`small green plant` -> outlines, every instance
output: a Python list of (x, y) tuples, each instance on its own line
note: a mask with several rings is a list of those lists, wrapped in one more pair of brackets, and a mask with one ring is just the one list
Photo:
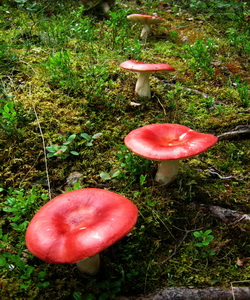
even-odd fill
[(1, 79), (4, 75), (8, 75), (12, 73), (13, 71), (13, 70), (17, 69), (18, 63), (18, 57), (16, 53), (12, 47), (6, 43), (5, 42), (1, 42), (0, 47), (0, 62), (1, 60), (0, 68), (1, 73), (0, 76)]
[(46, 149), (49, 153), (47, 155), (48, 158), (57, 156), (63, 159), (67, 158), (69, 155), (70, 154), (71, 154), (76, 156), (80, 154), (76, 151), (69, 151), (69, 147), (68, 149), (69, 144), (71, 144), (76, 137), (76, 134), (73, 134), (68, 137), (68, 139), (61, 145), (56, 144), (49, 146), (47, 146)]
[(213, 107), (215, 101), (214, 97), (208, 96), (209, 97), (204, 97), (202, 100), (202, 101), (205, 105), (207, 109), (209, 109)]
[(3, 108), (0, 108), (0, 110), (2, 117), (1, 122), (2, 128), (8, 132), (11, 132), (15, 130), (18, 121), (17, 117), (17, 113), (15, 109), (14, 104), (13, 102), (8, 102), (4, 104)]
[(121, 291), (121, 286), (122, 284), (121, 279), (116, 281), (111, 282), (107, 280), (102, 281), (98, 283), (97, 282), (97, 286), (100, 290), (100, 294), (98, 298), (98, 300), (115, 299), (117, 294)]
[(136, 60), (141, 60), (141, 53), (142, 45), (138, 39), (135, 39), (133, 42), (127, 45), (125, 45), (123, 49), (127, 57), (132, 57)]
[(28, 222), (25, 217), (33, 212), (35, 207), (38, 207), (37, 198), (40, 197), (42, 201), (46, 201), (48, 199), (48, 195), (43, 193), (40, 195), (38, 195), (37, 189), (34, 185), (30, 193), (25, 194), (25, 190), (15, 190), (9, 189), (8, 194), (4, 203), (3, 211), (8, 213), (7, 218), (9, 220), (10, 224), (14, 230), (23, 233), (25, 232)]
[(225, 22), (229, 20), (235, 22), (239, 26), (247, 26), (244, 21), (248, 11), (247, 2), (243, 1), (227, 0), (190, 0), (182, 0), (177, 3), (187, 9), (196, 14), (199, 13), (204, 15), (206, 14), (214, 18), (218, 18), (220, 21)]
[(196, 246), (203, 249), (202, 254), (203, 257), (207, 257), (215, 255), (215, 252), (210, 249), (210, 243), (214, 240), (214, 236), (210, 233), (212, 233), (212, 230), (208, 230), (204, 231), (200, 230), (201, 231), (197, 231), (193, 232), (194, 237), (195, 237), (200, 241), (196, 243), (195, 242), (195, 247)]
[(168, 101), (169, 101), (168, 106), (170, 109), (174, 109), (176, 108), (176, 104), (180, 98), (183, 91), (183, 88), (181, 83), (177, 82), (175, 85), (175, 88), (172, 90), (170, 90), (168, 91), (166, 97), (167, 95)]
[(30, 3), (29, 0), (14, 0), (14, 3), (15, 1), (18, 5), (18, 8), (24, 8), (29, 11), (36, 11), (38, 10), (38, 6), (36, 2)]
[(241, 54), (249, 55), (250, 53), (250, 44), (249, 37), (250, 31), (248, 30), (247, 30), (244, 32), (242, 32), (236, 28), (229, 28), (226, 33), (227, 33), (228, 36), (227, 36), (229, 44), (234, 47), (234, 49), (238, 51)]
[(65, 19), (64, 16), (60, 16), (61, 18), (60, 20), (63, 25), (64, 29), (68, 29), (68, 34), (75, 38), (77, 37), (82, 40), (88, 42), (93, 42), (95, 38), (95, 34), (96, 30), (93, 20), (91, 20), (91, 18), (86, 15), (82, 19), (82, 15), (84, 11), (84, 7), (85, 6), (81, 5), (75, 10), (71, 11), (69, 18)]
[(48, 61), (44, 64), (46, 69), (48, 70), (51, 80), (52, 84), (62, 88), (70, 92), (77, 90), (79, 85), (79, 77), (77, 76), (77, 72), (73, 69), (72, 62), (69, 51), (61, 51), (51, 55), (50, 54)]
[(27, 252), (24, 238), (26, 229), (30, 219), (41, 204), (48, 200), (48, 194), (38, 191), (35, 185), (30, 192), (26, 192), (23, 190), (17, 190), (9, 189), (7, 192), (0, 188), (0, 192), (3, 199), (2, 212), (4, 213), (6, 222), (2, 229), (0, 229), (0, 266), (5, 269), (7, 276), (11, 273), (13, 277), (13, 273), (18, 276), (20, 283), (20, 288), (24, 290), (32, 289), (32, 285), (36, 285), (38, 287), (46, 287), (50, 283), (45, 281), (46, 274), (45, 270), (39, 273), (35, 272), (35, 268), (27, 263), (33, 256)]
[(97, 133), (93, 135), (92, 136), (86, 133), (82, 133), (79, 135), (87, 141), (87, 144), (85, 145), (89, 146), (93, 146), (93, 144), (94, 140), (100, 138), (102, 135), (102, 133)]
[(81, 81), (84, 86), (85, 86), (85, 90), (84, 94), (86, 98), (91, 100), (92, 102), (94, 97), (99, 98), (103, 98), (104, 92), (107, 87), (113, 83), (113, 81), (109, 79), (110, 76), (109, 71), (105, 65), (98, 65), (88, 64), (83, 67), (81, 77)]
[(121, 145), (123, 146), (119, 146), (120, 150), (116, 155), (119, 160), (121, 161), (120, 165), (122, 169), (119, 178), (124, 178), (128, 180), (128, 184), (132, 184), (134, 182), (138, 180), (140, 180), (141, 184), (145, 184), (145, 178), (141, 177), (140, 177), (143, 173), (147, 173), (152, 165), (152, 161), (133, 154), (125, 145)]
[(168, 33), (168, 39), (169, 41), (174, 43), (178, 41), (179, 37), (178, 32), (174, 30), (170, 30)]
[(72, 185), (74, 186), (68, 186), (65, 190), (64, 192), (67, 192), (81, 189), (82, 187), (80, 180), (78, 181), (77, 182)]
[(0, 126), (4, 132), (8, 135), (18, 135), (22, 134), (22, 130), (19, 128), (23, 122), (25, 123), (28, 119), (27, 115), (24, 110), (23, 106), (18, 102), (14, 102), (14, 97), (10, 94), (5, 94), (1, 100), (0, 98)]
[(238, 78), (235, 83), (237, 91), (238, 91), (240, 98), (244, 107), (249, 107), (250, 105), (250, 84), (247, 82), (241, 82)]
[[(46, 149), (49, 153), (47, 155), (48, 158), (53, 157), (59, 157), (63, 159), (65, 159), (71, 154), (75, 156), (79, 156), (79, 152), (72, 150), (70, 150), (70, 147), (78, 136), (75, 134), (73, 134), (68, 137), (66, 141), (65, 141), (61, 144), (54, 144), (50, 146), (47, 146)], [(81, 133), (80, 136), (81, 137), (86, 141), (87, 141), (86, 145), (89, 146), (93, 146), (94, 141), (102, 136), (102, 133), (98, 133), (91, 135), (90, 135), (86, 133)], [(64, 137), (63, 133), (59, 135), (62, 136), (63, 139)]]
[[(211, 65), (212, 60), (213, 61), (216, 51), (218, 47), (214, 42), (213, 40), (209, 40), (205, 41), (200, 39), (198, 39), (191, 45), (187, 45), (184, 47), (186, 51), (185, 57), (188, 58), (188, 63), (191, 68), (194, 72), (203, 72), (204, 75), (207, 75), (212, 76), (214, 73), (214, 69)], [(200, 73), (196, 73), (196, 77), (199, 77)]]
[(101, 178), (105, 181), (112, 180), (110, 181), (115, 181), (116, 178), (119, 178), (119, 176), (121, 173), (121, 171), (117, 169), (113, 169), (115, 170), (111, 170), (108, 174), (108, 172), (102, 172), (99, 174)]
[(122, 279), (118, 279), (120, 280), (109, 282), (111, 281), (105, 280), (101, 281), (96, 283), (96, 287), (98, 288), (98, 291), (96, 296), (92, 295), (85, 296), (83, 297), (81, 292), (75, 291), (72, 296), (76, 300), (109, 300), (116, 299), (116, 295), (121, 291)]
[(114, 11), (110, 11), (110, 18), (104, 22), (109, 26), (110, 30), (105, 32), (108, 43), (108, 45), (111, 45), (111, 49), (122, 49), (128, 44), (128, 40), (127, 38), (129, 34), (130, 27), (127, 21), (127, 11), (123, 9), (119, 9), (121, 10)]

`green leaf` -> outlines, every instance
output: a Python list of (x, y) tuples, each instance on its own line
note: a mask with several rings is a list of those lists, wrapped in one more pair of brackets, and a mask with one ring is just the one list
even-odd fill
[(81, 135), (79, 135), (88, 141), (90, 141), (92, 139), (91, 136), (86, 133), (81, 133)]
[(201, 232), (193, 232), (193, 235), (197, 238), (199, 238), (203, 237), (203, 233)]
[(202, 243), (196, 243), (195, 246), (200, 247), (204, 247), (204, 244)]
[(155, 206), (157, 203), (157, 201), (152, 201), (148, 199), (147, 201), (147, 205), (151, 207)]
[(55, 156), (54, 152), (52, 153), (48, 153), (47, 156), (49, 158)]
[(46, 150), (50, 152), (55, 152), (59, 149), (55, 149), (55, 146), (50, 146), (46, 147)]
[(93, 135), (92, 138), (95, 139), (96, 139), (102, 136), (102, 133), (97, 133)]
[(205, 242), (206, 243), (210, 243), (214, 238), (214, 236), (212, 235), (208, 235), (205, 239), (204, 243)]
[(67, 142), (70, 143), (76, 138), (76, 134), (73, 134), (69, 136)]
[(0, 257), (0, 267), (6, 267), (7, 265), (6, 259), (4, 257)]
[(207, 230), (202, 234), (205, 236), (209, 235), (212, 231), (213, 230)]
[(82, 296), (80, 292), (74, 292), (73, 294), (73, 298), (76, 300), (83, 300)]
[(76, 151), (70, 151), (71, 154), (77, 156), (80, 154)]
[(121, 171), (117, 169), (112, 171), (111, 170), (110, 174), (112, 178), (114, 178), (120, 175), (121, 173)]
[(63, 145), (57, 150), (62, 150), (60, 151), (65, 152), (67, 150), (67, 146)]
[(146, 180), (146, 175), (140, 175), (140, 185), (143, 186), (145, 184)]
[(98, 300), (104, 300), (108, 299), (110, 295), (107, 293), (106, 292), (102, 293), (99, 297)]
[(98, 175), (104, 180), (110, 180), (111, 178), (110, 174), (106, 172), (102, 172)]

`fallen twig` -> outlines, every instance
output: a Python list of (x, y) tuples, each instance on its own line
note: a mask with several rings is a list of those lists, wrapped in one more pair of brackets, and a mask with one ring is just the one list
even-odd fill
[(244, 139), (250, 138), (250, 125), (240, 125), (236, 127), (236, 128), (231, 131), (223, 133), (217, 136), (219, 140), (228, 140), (242, 138), (240, 139), (246, 138)]
[(142, 300), (170, 300), (174, 299), (183, 300), (219, 300), (217, 299), (224, 300), (234, 299), (241, 300), (250, 300), (250, 288), (246, 287), (233, 287), (232, 289), (212, 288), (199, 289), (193, 288), (177, 287), (179, 288), (167, 288), (160, 291), (153, 295), (145, 295), (141, 297), (131, 298), (129, 299)]
[(161, 262), (161, 264), (165, 264), (167, 262), (175, 255), (176, 255), (177, 251), (181, 246), (187, 237), (190, 231), (191, 233), (191, 230), (190, 230), (186, 230), (186, 231), (183, 237), (177, 246), (175, 246), (174, 251), (172, 253), (168, 258)]
[(233, 226), (241, 222), (246, 223), (250, 222), (250, 216), (249, 214), (245, 214), (241, 212), (218, 206), (211, 205), (205, 204), (193, 203), (196, 209), (200, 210), (206, 213), (208, 213), (213, 217), (222, 221), (226, 224), (230, 226)]
[(210, 167), (212, 168), (208, 169), (208, 173), (211, 175), (214, 175), (218, 177), (223, 180), (232, 179), (235, 177), (231, 176), (224, 176), (220, 175), (218, 170), (214, 167)]

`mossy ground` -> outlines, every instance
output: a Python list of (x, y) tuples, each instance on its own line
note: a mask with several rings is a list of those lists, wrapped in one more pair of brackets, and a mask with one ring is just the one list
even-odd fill
[[(8, 256), (1, 260), (2, 267), (0, 287), (3, 299), (87, 299), (114, 299), (116, 295), (130, 296), (151, 292), (163, 287), (184, 286), (206, 287), (210, 286), (229, 287), (232, 282), (249, 280), (250, 265), (237, 266), (237, 258), (250, 257), (249, 226), (239, 224), (231, 227), (195, 209), (193, 202), (212, 204), (249, 213), (249, 140), (244, 139), (219, 141), (215, 146), (199, 156), (182, 161), (178, 177), (168, 186), (159, 186), (153, 181), (157, 163), (138, 158), (123, 148), (123, 138), (133, 129), (152, 123), (179, 123), (198, 131), (217, 135), (233, 129), (238, 125), (249, 124), (249, 102), (237, 86), (237, 82), (249, 82), (249, 51), (243, 38), (239, 40), (228, 27), (236, 28), (242, 36), (247, 32), (247, 20), (224, 16), (223, 19), (199, 10), (192, 14), (167, 1), (144, 1), (140, 7), (133, 1), (120, 1), (113, 7), (110, 19), (104, 19), (91, 11), (86, 13), (77, 1), (53, 1), (52, 5), (44, 1), (37, 1), (34, 7), (30, 6), (34, 1), (26, 1), (23, 5), (4, 0), (0, 8), (1, 97), (5, 102), (13, 98), (19, 121), (11, 129), (0, 131), (1, 182), (2, 234), (8, 234), (8, 243), (2, 243), (1, 252), (13, 254), (26, 264), (25, 268)], [(48, 190), (42, 139), (46, 146), (63, 143), (72, 134), (78, 135), (69, 146), (66, 158), (57, 157), (47, 158), (52, 197), (64, 191), (68, 176), (73, 172), (82, 172), (81, 187), (95, 187), (108, 189), (126, 196), (138, 206), (140, 214), (137, 224), (131, 234), (102, 253), (102, 270), (94, 279), (81, 275), (73, 265), (54, 265), (43, 262), (27, 253), (23, 239), (25, 230), (14, 231), (10, 219), (14, 211), (6, 211), (6, 198), (15, 190), (23, 190), (28, 196), (33, 186), (37, 187), (36, 202), (21, 219), (15, 219), (12, 223), (29, 221), (37, 210), (47, 201), (39, 197)], [(152, 96), (151, 100), (139, 99), (133, 94), (137, 75), (119, 68), (119, 63), (129, 59), (137, 59), (142, 61), (167, 63), (175, 67), (176, 72), (155, 74), (150, 77)], [(154, 27), (145, 45), (138, 40), (141, 27), (127, 21), (126, 16), (132, 13), (157, 14), (167, 19), (166, 23)], [(210, 246), (216, 255), (206, 258), (202, 257), (202, 249), (196, 247), (192, 231), (211, 229), (215, 238)], [(198, 50), (198, 57), (190, 54), (190, 45), (194, 45), (197, 40), (212, 40), (216, 47), (212, 60), (202, 64), (214, 49)], [(80, 135), (84, 132), (90, 135), (101, 132), (102, 136), (89, 147)], [(109, 173), (118, 168), (121, 172), (119, 177), (104, 182), (100, 176), (101, 171)], [(222, 177), (233, 176), (226, 180), (209, 174), (210, 167), (215, 168)], [(199, 55), (203, 50), (208, 51), (200, 61)], [(31, 274), (27, 275), (27, 265), (33, 268)], [(78, 156), (71, 155), (69, 150), (78, 151)], [(141, 106), (132, 106), (131, 102), (140, 102)], [(140, 181), (140, 175), (145, 175), (145, 182)], [(40, 274), (46, 270), (46, 277)], [(171, 259), (162, 264), (172, 254)], [(25, 195), (19, 201), (25, 201)], [(9, 260), (9, 264), (2, 263)]]

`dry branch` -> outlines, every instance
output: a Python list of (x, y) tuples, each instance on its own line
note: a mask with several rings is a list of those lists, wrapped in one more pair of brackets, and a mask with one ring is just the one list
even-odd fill
[(171, 300), (175, 299), (182, 300), (225, 300), (233, 299), (238, 300), (250, 300), (250, 288), (246, 287), (234, 287), (233, 290), (229, 289), (212, 288), (200, 289), (178, 288), (170, 288), (164, 289), (154, 295), (148, 297), (138, 298), (135, 299), (140, 300), (144, 299), (147, 300)]
[(223, 133), (218, 136), (219, 140), (224, 140), (241, 139), (245, 139), (250, 138), (250, 125), (240, 125), (236, 127), (236, 128), (231, 131)]
[(231, 226), (235, 225), (240, 222), (246, 223), (250, 222), (250, 215), (238, 211), (225, 208), (219, 206), (209, 205), (205, 204), (193, 203), (196, 209), (200, 210), (206, 213), (208, 213), (213, 217), (222, 221), (226, 224)]

